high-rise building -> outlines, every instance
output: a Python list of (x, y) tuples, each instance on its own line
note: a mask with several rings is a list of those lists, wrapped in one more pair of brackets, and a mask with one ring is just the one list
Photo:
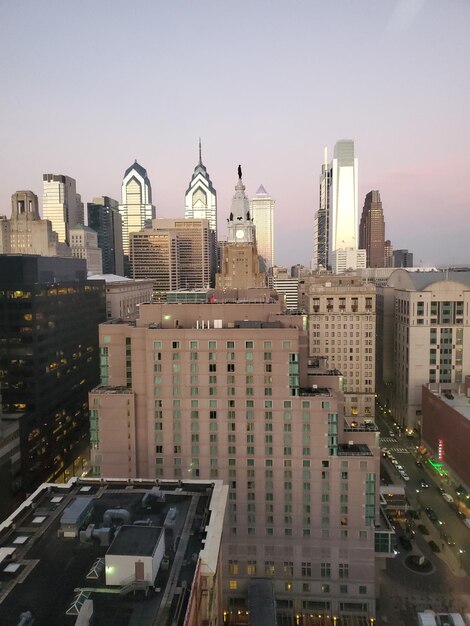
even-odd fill
[(397, 268), (391, 275), (386, 286), (377, 288), (377, 391), (382, 402), (391, 410), (394, 419), (402, 429), (410, 429), (420, 433), (421, 427), (421, 416), (422, 386), (428, 383), (439, 384), (441, 389), (455, 390), (463, 384), (470, 357), (470, 272), (409, 271)]
[(261, 264), (261, 270), (266, 273), (270, 267), (274, 267), (274, 212), (275, 202), (261, 184), (255, 195), (250, 202), (250, 211), (256, 230), (256, 241)]
[(393, 247), (391, 242), (390, 240), (386, 240), (384, 244), (384, 261), (385, 267), (394, 267), (393, 251)]
[(327, 146), (324, 149), (324, 158), (319, 183), (319, 208), (315, 215), (314, 226), (314, 251), (312, 263), (312, 269), (317, 270), (329, 268), (329, 231), (330, 209), (330, 191), (332, 176), (332, 169), (331, 164), (328, 164), (328, 157)]
[(87, 204), (88, 220), (89, 227), (96, 231), (98, 235), (98, 246), (102, 249), (103, 274), (114, 274), (120, 276), (124, 275), (123, 249), (122, 232), (122, 218), (119, 212), (119, 206), (117, 201), (106, 196), (93, 198), (93, 202)]
[(67, 244), (58, 241), (57, 233), (53, 231), (51, 221), (40, 218), (37, 197), (32, 191), (17, 191), (12, 196), (12, 202), (11, 219), (4, 222), (5, 230), (3, 252), (14, 254), (37, 254), (43, 256), (71, 256), (71, 252)]
[(87, 283), (85, 261), (80, 259), (26, 255), (0, 255), (0, 335), (3, 341), (0, 356), (0, 367), (3, 419), (19, 420), (19, 427), (23, 488), (29, 492), (46, 479), (58, 477), (88, 445), (88, 416), (87, 393), (99, 380), (98, 324), (105, 320), (105, 291), (103, 282)]
[(263, 287), (266, 285), (266, 276), (264, 272), (260, 272), (258, 252), (256, 242), (255, 228), (250, 211), (249, 200), (245, 193), (245, 187), (242, 180), (241, 166), (238, 166), (238, 180), (232, 200), (231, 209), (228, 220), (228, 235), (227, 242), (223, 248), (223, 256), (220, 271), (216, 277), (216, 289), (223, 289), (232, 288), (243, 289)]
[(131, 234), (130, 258), (133, 278), (155, 278), (154, 289), (155, 293), (169, 291), (177, 289), (198, 289), (210, 287), (210, 268), (209, 245), (210, 235), (208, 219), (172, 219), (160, 218), (152, 221), (152, 227)]
[(207, 219), (209, 224), (209, 233), (211, 272), (211, 285), (214, 286), (215, 274), (218, 268), (217, 263), (217, 195), (206, 168), (202, 161), (201, 142), (199, 139), (199, 161), (195, 168), (188, 187), (185, 194), (185, 219)]
[[(302, 315), (283, 315), (280, 302), (258, 303), (142, 304), (134, 324), (100, 324), (100, 344), (102, 348), (102, 385), (90, 393), (90, 405), (93, 409), (92, 466), (97, 476), (145, 477), (159, 480), (193, 478), (222, 479), (229, 487), (228, 513), (225, 518), (222, 573), (224, 610), (230, 623), (236, 623), (229, 611), (247, 610), (247, 594), (260, 576), (272, 580), (279, 615), (285, 618), (314, 614), (375, 616), (375, 552), (390, 555), (393, 531), (380, 526), (379, 501), (379, 452), (376, 426), (345, 428), (340, 388), (343, 380), (337, 373), (308, 367), (307, 338)], [(129, 416), (116, 423), (116, 416)]]
[(297, 311), (299, 308), (299, 277), (294, 277), (289, 274), (287, 268), (275, 266), (270, 269), (268, 276), (268, 286), (274, 289), (278, 293), (282, 295), (284, 299), (286, 310), (291, 311)]
[(393, 251), (393, 266), (397, 268), (409, 268), (413, 267), (413, 254), (406, 249), (399, 249)]
[(367, 193), (365, 200), (359, 228), (359, 248), (366, 250), (367, 258), (366, 267), (384, 267), (385, 257), (384, 249), (385, 243), (385, 225), (382, 204), (379, 191), (374, 190)]
[(358, 161), (354, 154), (354, 140), (340, 140), (335, 144), (333, 160), (328, 165), (326, 147), (324, 153), (324, 161), (320, 178), (320, 206), (315, 216), (314, 227), (314, 256), (312, 262), (312, 268), (317, 270), (331, 267), (334, 273), (340, 273), (348, 269), (356, 269), (364, 266), (364, 253), (358, 249)]
[(49, 220), (52, 224), (52, 229), (57, 233), (59, 242), (69, 243), (69, 227), (79, 223), (83, 223), (83, 206), (79, 195), (76, 191), (76, 180), (66, 175), (43, 174), (43, 218)]
[(375, 334), (376, 286), (356, 276), (340, 277), (330, 275), (307, 277), (300, 283), (300, 305), (308, 314), (309, 356), (314, 359), (323, 358), (327, 360), (328, 367), (340, 371), (344, 382), (344, 415), (358, 421), (373, 418), (375, 414), (375, 350), (376, 338)]
[(85, 259), (87, 267), (87, 272), (93, 274), (101, 274), (103, 270), (102, 265), (102, 254), (101, 250), (98, 246), (97, 234), (95, 230), (82, 224), (78, 224), (69, 228), (70, 246), (73, 257)]
[(334, 150), (334, 157), (332, 163), (332, 178), (330, 190), (331, 198), (330, 211), (329, 246), (330, 256), (336, 249), (347, 248), (358, 248), (358, 239), (357, 235), (358, 225), (358, 161), (354, 153), (354, 142), (350, 140), (341, 140), (336, 143)]
[(152, 192), (151, 185), (146, 170), (136, 161), (125, 171), (121, 189), (121, 201), (119, 208), (122, 219), (123, 251), (125, 255), (129, 255), (130, 251), (130, 234), (136, 232), (140, 231), (151, 224), (151, 220), (155, 218), (155, 207), (152, 203)]

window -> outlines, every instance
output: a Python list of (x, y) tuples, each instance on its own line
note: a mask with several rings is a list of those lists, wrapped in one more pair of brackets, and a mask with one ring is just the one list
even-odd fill
[(349, 565), (346, 563), (340, 563), (339, 566), (339, 578), (340, 578), (344, 579), (349, 577)]
[(247, 561), (247, 564), (246, 569), (247, 575), (256, 575), (256, 561)]
[(312, 572), (311, 563), (309, 562), (302, 562), (301, 568), (302, 576), (305, 577), (310, 577), (312, 576)]
[(321, 565), (320, 572), (321, 578), (330, 578), (331, 576), (331, 563), (327, 562), (322, 562)]
[(284, 576), (286, 576), (293, 577), (294, 573), (294, 566), (293, 562), (287, 561), (285, 561), (283, 565)]

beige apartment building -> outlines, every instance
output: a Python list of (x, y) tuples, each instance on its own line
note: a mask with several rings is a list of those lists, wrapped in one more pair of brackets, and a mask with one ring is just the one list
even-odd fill
[(223, 597), (228, 623), (238, 623), (238, 611), (247, 611), (247, 596), (256, 578), (265, 577), (272, 581), (279, 612), (287, 618), (314, 613), (333, 615), (351, 614), (375, 617), (375, 558), (391, 554), (391, 528), (380, 528), (378, 432), (374, 425), (352, 428), (344, 424), (341, 387), (344, 380), (337, 373), (308, 366), (308, 340), (302, 315), (283, 315), (280, 302), (261, 302), (257, 304), (142, 304), (139, 318), (133, 323), (107, 323), (100, 325), (101, 385), (90, 392), (92, 463), (96, 476), (145, 477), (162, 480), (192, 478), (222, 479), (229, 487), (229, 501), (224, 530)]
[(309, 348), (309, 356), (314, 359), (321, 357), (326, 358), (329, 367), (340, 371), (344, 379), (345, 416), (358, 421), (371, 420), (375, 415), (375, 377), (376, 287), (354, 275), (346, 276), (336, 276), (324, 274), (305, 278), (300, 285), (301, 306), (308, 316)]
[(398, 269), (391, 274), (386, 286), (377, 288), (377, 389), (382, 402), (390, 409), (395, 420), (402, 428), (421, 433), (421, 403), (422, 386), (428, 383), (439, 383), (442, 389), (455, 390), (463, 381), (470, 368), (470, 272), (440, 271), (410, 271)]

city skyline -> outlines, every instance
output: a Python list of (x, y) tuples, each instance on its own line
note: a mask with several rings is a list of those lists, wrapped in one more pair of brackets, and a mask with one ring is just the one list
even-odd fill
[[(359, 206), (371, 189), (379, 189), (385, 209), (387, 236), (396, 247), (415, 251), (415, 264), (467, 263), (465, 226), (470, 190), (467, 176), (469, 132), (465, 108), (470, 92), (465, 61), (470, 53), (468, 34), (470, 7), (461, 1), (445, 5), (434, 0), (387, 3), (335, 3), (334, 7), (298, 1), (293, 11), (281, 2), (217, 3), (206, 0), (203, 11), (186, 0), (174, 5), (139, 3), (139, 10), (129, 16), (123, 2), (97, 6), (87, 1), (61, 11), (59, 2), (50, 1), (46, 12), (43, 6), (10, 4), (0, 7), (1, 52), (12, 61), (2, 74), (4, 88), (1, 95), (4, 162), (0, 177), (0, 213), (9, 216), (11, 194), (28, 188), (40, 196), (42, 174), (55, 171), (75, 178), (84, 203), (101, 194), (119, 199), (122, 173), (135, 158), (145, 166), (154, 189), (158, 216), (182, 217), (184, 209), (184, 193), (194, 165), (198, 136), (203, 138), (205, 161), (218, 194), (220, 218), (228, 212), (238, 162), (243, 164), (244, 182), (250, 197), (262, 183), (276, 199), (276, 259), (279, 264), (310, 263), (313, 247), (313, 218), (318, 206), (318, 184), (323, 148), (343, 138), (354, 138), (360, 164)], [(204, 97), (193, 97), (201, 85), (199, 72), (187, 72), (194, 59), (194, 32), (201, 28), (212, 36), (198, 39), (197, 63), (209, 69), (214, 83)], [(145, 81), (145, 97), (135, 98), (135, 91), (120, 88), (122, 77), (132, 70), (138, 85)], [(83, 44), (84, 40), (100, 40), (105, 32), (113, 33), (113, 45), (98, 48)], [(49, 78), (59, 72), (69, 79), (54, 86)], [(434, 243), (439, 239), (453, 242), (439, 251)], [(452, 172), (452, 185), (441, 184)], [(103, 165), (95, 152), (104, 150)], [(25, 86), (34, 97), (24, 98)], [(22, 39), (16, 35), (21, 24)]]

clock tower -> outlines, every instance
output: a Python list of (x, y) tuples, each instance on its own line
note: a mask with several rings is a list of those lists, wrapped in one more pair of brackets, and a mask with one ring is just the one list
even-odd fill
[(228, 238), (223, 250), (223, 258), (221, 263), (220, 272), (216, 276), (216, 289), (243, 289), (262, 288), (266, 286), (266, 275), (260, 271), (255, 232), (255, 227), (250, 213), (249, 200), (245, 193), (245, 187), (242, 180), (241, 166), (238, 165), (238, 180), (232, 200), (231, 211), (228, 220)]
[(255, 243), (255, 227), (250, 214), (249, 200), (245, 193), (245, 187), (242, 180), (242, 176), (241, 165), (238, 168), (238, 181), (235, 187), (235, 193), (232, 199), (231, 210), (228, 220), (228, 243)]

